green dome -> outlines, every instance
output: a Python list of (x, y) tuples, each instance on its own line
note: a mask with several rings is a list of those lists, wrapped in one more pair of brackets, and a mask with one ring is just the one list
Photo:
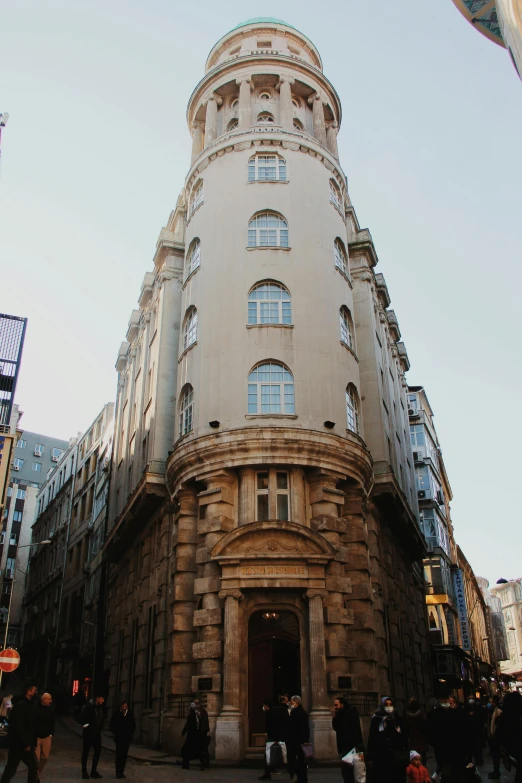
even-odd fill
[(233, 30), (246, 26), (257, 24), (276, 24), (283, 25), (292, 29), (296, 29), (294, 26), (289, 24), (282, 20), (272, 17), (255, 17), (247, 20), (235, 26)]

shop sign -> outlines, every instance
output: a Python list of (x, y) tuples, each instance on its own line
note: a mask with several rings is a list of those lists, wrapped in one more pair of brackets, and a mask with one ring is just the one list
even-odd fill
[(453, 574), (457, 608), (460, 625), (462, 642), (462, 648), (469, 653), (471, 650), (471, 642), (469, 625), (465, 595), (462, 569), (455, 569)]

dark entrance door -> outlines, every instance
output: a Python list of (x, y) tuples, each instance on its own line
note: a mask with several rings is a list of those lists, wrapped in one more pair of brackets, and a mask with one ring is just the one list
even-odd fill
[(275, 704), (281, 693), (300, 694), (301, 684), (300, 659), (300, 639), (298, 618), (292, 612), (282, 611), (258, 611), (251, 616), (249, 624), (249, 745), (254, 744), (253, 735), (265, 733), (265, 717), (262, 707), (263, 699)]

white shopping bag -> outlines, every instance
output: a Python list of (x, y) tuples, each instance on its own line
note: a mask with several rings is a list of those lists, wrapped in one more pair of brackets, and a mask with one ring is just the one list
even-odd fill
[(342, 758), (342, 762), (346, 763), (351, 766), (355, 765), (354, 764), (355, 757), (357, 754), (356, 748), (353, 748), (353, 749), (343, 757)]
[(355, 783), (366, 783), (366, 768), (362, 752), (356, 755), (353, 766), (354, 772), (354, 779)]
[[(283, 757), (283, 761), (286, 766), (288, 762), (286, 743), (281, 741), (277, 743), (280, 747), (282, 752)], [(274, 744), (273, 740), (266, 743), (265, 753), (267, 765), (270, 765), (270, 749)]]

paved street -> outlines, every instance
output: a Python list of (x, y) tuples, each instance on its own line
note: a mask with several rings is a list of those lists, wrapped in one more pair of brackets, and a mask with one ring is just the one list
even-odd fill
[[(259, 769), (244, 769), (212, 768), (202, 773), (199, 769), (197, 763), (193, 763), (194, 770), (186, 771), (177, 766), (141, 763), (130, 760), (126, 769), (127, 780), (131, 783), (194, 783), (203, 780), (209, 783), (254, 783), (263, 772)], [(80, 778), (80, 764), (81, 742), (79, 738), (61, 726), (54, 741), (51, 757), (42, 779), (42, 783), (76, 783)], [(340, 783), (341, 779), (340, 771), (336, 768), (330, 769), (309, 769), (309, 783)], [(114, 754), (107, 750), (103, 750), (99, 770), (104, 779), (114, 779)], [(14, 783), (25, 783), (27, 776), (26, 768), (22, 764), (14, 779)], [(482, 780), (487, 782), (487, 773), (491, 768), (488, 755), (482, 773)], [(504, 770), (501, 783), (512, 783), (514, 776), (513, 772), (507, 774)], [(0, 749), (0, 770), (3, 770), (8, 752)], [(287, 774), (273, 775), (273, 780), (286, 783), (289, 779)]]

